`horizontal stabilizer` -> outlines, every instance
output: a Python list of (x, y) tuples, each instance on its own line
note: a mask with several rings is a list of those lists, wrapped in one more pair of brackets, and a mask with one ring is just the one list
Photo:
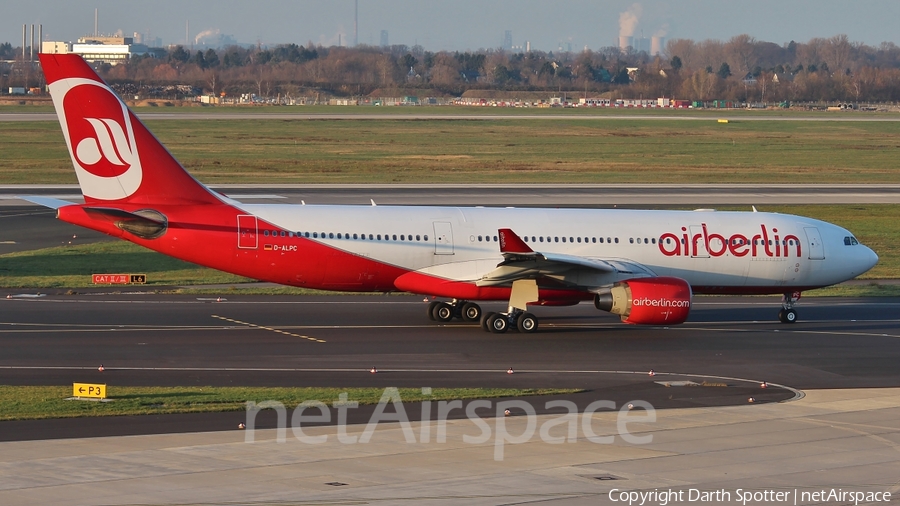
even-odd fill
[(17, 196), (17, 198), (52, 209), (58, 209), (65, 206), (72, 205), (74, 203), (50, 197), (38, 196)]

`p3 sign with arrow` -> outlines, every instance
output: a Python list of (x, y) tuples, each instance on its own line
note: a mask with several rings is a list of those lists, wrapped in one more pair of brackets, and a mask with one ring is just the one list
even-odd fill
[(95, 384), (73, 383), (73, 396), (75, 397), (104, 399), (107, 398), (106, 384)]

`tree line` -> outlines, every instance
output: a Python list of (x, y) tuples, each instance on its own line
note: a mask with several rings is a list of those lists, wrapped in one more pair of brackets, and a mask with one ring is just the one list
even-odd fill
[[(458, 96), (469, 90), (494, 90), (514, 95), (520, 92), (540, 92), (620, 98), (647, 98), (666, 97), (696, 101), (727, 100), (743, 102), (834, 101), (875, 102), (900, 101), (900, 47), (889, 41), (875, 47), (850, 41), (846, 35), (782, 44), (760, 41), (744, 33), (726, 41), (678, 39), (667, 40), (664, 56), (655, 56), (629, 48), (607, 47), (594, 51), (512, 53), (494, 48), (470, 52), (426, 51), (420, 46), (395, 45), (388, 47), (359, 46), (355, 48), (286, 44), (270, 48), (233, 46), (222, 49), (191, 50), (180, 46), (148, 56), (134, 57), (123, 65), (100, 65), (100, 74), (111, 83), (153, 86), (186, 84), (211, 94), (253, 93), (262, 96), (297, 96), (314, 92), (343, 96), (395, 93), (425, 96)], [(0, 45), (0, 57), (22, 51), (7, 44)]]

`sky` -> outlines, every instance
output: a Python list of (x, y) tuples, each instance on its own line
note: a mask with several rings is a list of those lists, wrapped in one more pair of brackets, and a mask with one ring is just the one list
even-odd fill
[[(675, 38), (726, 40), (735, 35), (746, 33), (760, 40), (783, 44), (790, 41), (805, 42), (813, 38), (846, 34), (851, 41), (876, 46), (885, 41), (900, 44), (900, 0), (638, 0), (569, 0), (562, 2), (535, 0), (358, 0), (358, 43), (379, 46), (382, 29), (388, 31), (389, 44), (420, 45), (429, 51), (460, 51), (502, 47), (505, 30), (510, 30), (514, 47), (530, 43), (532, 49), (544, 51), (596, 49), (616, 45), (621, 31), (631, 28), (635, 37), (658, 35)], [(161, 38), (164, 45), (185, 43), (185, 22), (189, 22), (189, 37), (193, 42), (202, 32), (229, 35), (241, 43), (273, 46), (284, 43), (335, 45), (353, 45), (355, 0), (279, 0), (235, 1), (155, 0), (151, 2), (59, 0), (0, 0), (0, 41), (21, 46), (22, 24), (33, 24), (43, 24), (44, 40), (71, 41), (94, 32), (94, 9), (99, 9), (99, 31), (103, 34), (138, 32)]]

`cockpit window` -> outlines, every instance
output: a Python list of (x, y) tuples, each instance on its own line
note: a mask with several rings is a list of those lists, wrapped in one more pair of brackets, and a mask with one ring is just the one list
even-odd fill
[(844, 244), (848, 246), (854, 245), (858, 245), (859, 243), (855, 237), (851, 236), (845, 236), (844, 239)]

